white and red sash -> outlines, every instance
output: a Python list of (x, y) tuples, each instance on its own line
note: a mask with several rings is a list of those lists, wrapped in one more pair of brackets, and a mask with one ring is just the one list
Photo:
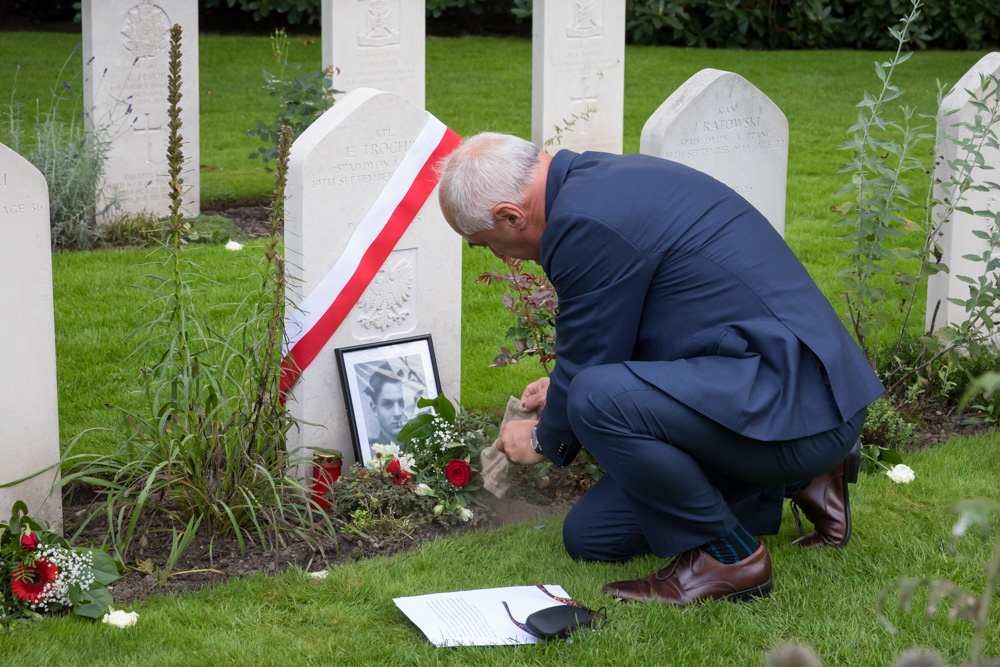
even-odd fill
[(375, 201), (362, 218), (344, 250), (331, 269), (295, 309), (286, 315), (280, 386), (282, 401), (291, 387), (319, 353), (350, 312), (438, 183), (435, 165), (461, 143), (461, 137), (434, 117), (430, 116)]

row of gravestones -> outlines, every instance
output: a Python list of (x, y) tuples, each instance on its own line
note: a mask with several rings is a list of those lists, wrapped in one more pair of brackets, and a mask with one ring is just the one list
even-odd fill
[[(181, 107), (185, 149), (186, 210), (196, 216), (200, 208), (198, 59), (196, 2), (192, 0), (84, 0), (82, 7), (85, 107), (90, 110), (92, 122), (107, 129), (111, 141), (105, 177), (106, 192), (117, 192), (124, 211), (163, 213), (169, 208), (164, 145), (166, 137), (166, 89), (170, 26), (177, 22), (187, 31), (182, 66), (186, 95)], [(623, 128), (625, 0), (578, 0), (568, 3), (540, 3), (533, 16), (532, 136), (538, 146), (621, 153)], [(693, 78), (663, 105), (643, 134), (642, 151), (680, 161), (713, 174), (755, 204), (781, 233), (784, 227), (784, 193), (788, 130), (784, 116), (770, 100), (738, 75), (707, 69)], [(324, 0), (321, 4), (323, 66), (331, 68), (334, 88), (346, 91), (369, 86), (397, 94), (424, 107), (424, 2), (395, 0)]]
[[(334, 357), (338, 348), (429, 333), (437, 340), (441, 390), (450, 397), (459, 398), (461, 246), (459, 237), (449, 231), (431, 194), (343, 324), (339, 326), (292, 391), (292, 413), (307, 423), (293, 433), (290, 446), (337, 447), (351, 460), (351, 428), (364, 431), (366, 417), (348, 415)], [(289, 293), (294, 302), (311, 293), (343, 253), (357, 227), (430, 117), (420, 106), (386, 93), (364, 88), (346, 96), (301, 136), (292, 149), (286, 228), (290, 263), (301, 268)], [(15, 450), (0, 485), (58, 462), (58, 441), (47, 199), (44, 180), (15, 154), (0, 145), (0, 217), (16, 221), (17, 257), (5, 264), (0, 279), (3, 308), (16, 315), (7, 321), (32, 324), (30, 335), (5, 327), (0, 338), (6, 379), (0, 392), (0, 455)], [(687, 163), (718, 177), (760, 208), (779, 231), (783, 231), (788, 126), (778, 107), (748, 82), (734, 74), (705, 69), (672, 94), (649, 120), (641, 133), (640, 151)], [(144, 2), (129, 8), (119, 33), (131, 37), (129, 54), (118, 60), (136, 66), (142, 61), (134, 49), (152, 49), (151, 30), (168, 22)], [(6, 512), (15, 498), (22, 497), (43, 516), (58, 525), (58, 504), (43, 504), (54, 470), (16, 487), (0, 489), (0, 512)], [(960, 110), (953, 123), (967, 122), (975, 112), (965, 91), (984, 74), (1000, 75), (1000, 54), (989, 54), (968, 72), (941, 108)], [(960, 262), (963, 255), (978, 254), (979, 240), (967, 232), (978, 220), (959, 215), (946, 231), (960, 231), (960, 238), (946, 232), (941, 242), (946, 262)], [(929, 283), (928, 318), (947, 294), (963, 294), (968, 288), (941, 273)], [(131, 128), (129, 138), (142, 137), (138, 150), (150, 158), (149, 134), (163, 124), (147, 115), (144, 124)], [(997, 192), (969, 194), (971, 208), (1000, 209)], [(1000, 166), (1000, 149), (984, 149), (984, 167)], [(981, 167), (972, 176), (982, 182), (997, 179)], [(963, 313), (943, 312), (937, 322), (960, 320)], [(947, 178), (948, 159), (938, 161), (938, 178)], [(153, 68), (144, 68), (151, 82), (163, 73)], [(578, 40), (597, 28), (584, 22)], [(120, 83), (107, 85), (124, 96)]]

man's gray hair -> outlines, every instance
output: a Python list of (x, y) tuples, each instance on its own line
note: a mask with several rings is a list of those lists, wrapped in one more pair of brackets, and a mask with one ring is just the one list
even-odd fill
[(471, 234), (494, 227), (493, 209), (498, 203), (506, 202), (520, 205), (525, 201), (527, 190), (533, 179), (533, 172), (539, 161), (538, 149), (535, 145), (516, 136), (489, 132), (484, 132), (463, 140), (463, 144), (440, 163), (440, 195), (444, 206), (452, 217), (458, 230), (464, 234)]

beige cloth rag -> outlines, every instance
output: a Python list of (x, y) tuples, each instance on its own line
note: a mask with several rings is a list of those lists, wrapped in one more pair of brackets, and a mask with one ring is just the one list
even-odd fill
[[(512, 482), (519, 466), (509, 461), (504, 454), (497, 449), (495, 444), (491, 447), (486, 448), (481, 454), (481, 472), (484, 488), (498, 498), (502, 498), (512, 486)], [(508, 401), (503, 419), (501, 423), (501, 428), (510, 421), (533, 420), (539, 418), (536, 411), (525, 411), (520, 408), (521, 403), (520, 399), (511, 396)]]

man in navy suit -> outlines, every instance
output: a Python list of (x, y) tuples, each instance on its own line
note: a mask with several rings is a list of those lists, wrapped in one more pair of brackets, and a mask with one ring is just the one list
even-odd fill
[(522, 397), (526, 409), (545, 407), (538, 422), (511, 422), (504, 427), (497, 445), (512, 462), (528, 465), (547, 459), (564, 466), (585, 446), (607, 472), (575, 505), (564, 523), (564, 542), (571, 557), (615, 562), (646, 553), (676, 559), (648, 577), (609, 584), (604, 590), (617, 598), (685, 605), (708, 599), (746, 599), (771, 593), (771, 563), (765, 547), (753, 536), (777, 532), (783, 497), (791, 497), (814, 525), (814, 532), (796, 541), (800, 546), (844, 546), (851, 535), (847, 484), (857, 479), (857, 441), (870, 403), (884, 391), (875, 374), (810, 275), (763, 216), (730, 188), (692, 168), (649, 156), (562, 152), (552, 157), (514, 136), (484, 133), (466, 140), (441, 166), (440, 203), (448, 223), (473, 246), (485, 246), (497, 255), (537, 261), (558, 292), (556, 363), (551, 376), (528, 385)]

